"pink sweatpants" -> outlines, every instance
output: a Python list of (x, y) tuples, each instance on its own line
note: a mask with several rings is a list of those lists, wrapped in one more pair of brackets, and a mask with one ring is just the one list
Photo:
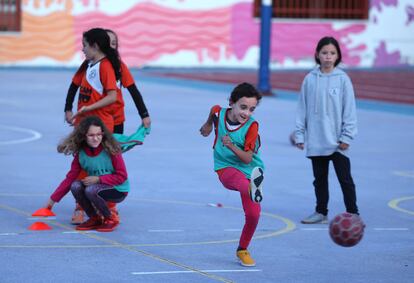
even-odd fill
[(248, 191), (249, 186), (250, 182), (242, 172), (232, 167), (230, 167), (219, 170), (218, 175), (219, 175), (219, 179), (225, 188), (232, 190), (239, 191), (241, 196), (242, 204), (245, 215), (245, 224), (243, 228), (239, 243), (239, 247), (243, 249), (247, 249), (256, 229), (260, 216), (261, 207), (259, 203), (253, 202), (250, 198)]

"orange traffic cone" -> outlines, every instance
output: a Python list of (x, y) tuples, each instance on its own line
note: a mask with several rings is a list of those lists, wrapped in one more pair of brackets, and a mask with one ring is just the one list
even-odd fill
[(47, 224), (43, 222), (36, 222), (32, 224), (28, 229), (30, 230), (34, 230), (38, 231), (43, 230), (51, 230), (52, 228)]
[(43, 217), (56, 216), (50, 209), (46, 208), (41, 208), (37, 210), (31, 215), (34, 216)]

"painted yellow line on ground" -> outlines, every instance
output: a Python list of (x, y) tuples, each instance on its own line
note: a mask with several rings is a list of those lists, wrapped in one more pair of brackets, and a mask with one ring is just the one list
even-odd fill
[[(205, 241), (173, 243), (154, 243), (132, 244), (128, 244), (128, 246), (135, 247), (156, 247), (179, 246), (206, 245), (219, 244), (236, 243), (239, 241), (239, 237), (234, 239)], [(287, 225), (282, 229), (270, 232), (262, 233), (255, 233), (258, 234), (252, 238), (254, 239), (263, 239), (267, 238), (274, 237), (290, 232), (296, 228), (294, 222), (286, 218), (271, 213), (261, 212), (262, 216), (270, 217), (284, 222)], [(98, 245), (71, 245), (63, 246), (49, 245), (51, 246), (43, 245), (42, 246), (30, 245), (25, 246), (19, 245), (15, 245), (1, 246), (0, 244), (0, 248), (24, 248), (22, 247), (31, 248), (39, 248), (37, 247), (46, 248), (72, 248), (70, 249), (79, 248), (115, 248), (118, 246)], [(160, 202), (178, 204), (184, 204), (196, 206), (206, 206), (202, 204), (176, 201), (170, 201), (166, 200), (162, 201), (158, 200), (159, 201), (150, 200), (153, 202)], [(71, 232), (75, 232), (85, 234), (89, 231), (74, 231), (71, 227), (55, 222), (49, 221), (54, 225), (58, 226), (62, 225)], [(242, 209), (238, 208), (226, 206), (221, 208), (233, 210), (243, 211)]]
[[(106, 238), (96, 235), (85, 233), (79, 232), (84, 236), (106, 243), (115, 247), (130, 251), (134, 253), (137, 253), (156, 260), (167, 264), (187, 270), (212, 279), (221, 282), (230, 283), (234, 282), (228, 279), (212, 274), (208, 273), (184, 264), (179, 263), (174, 261), (148, 252), (143, 250), (138, 249), (129, 245), (123, 244), (117, 241)], [(0, 208), (17, 213), (17, 214), (26, 216), (31, 214), (27, 212), (8, 206), (0, 204)], [(68, 230), (74, 230), (70, 227), (62, 224), (53, 220), (50, 221), (46, 220), (44, 221), (51, 224), (62, 228)]]
[(400, 207), (399, 206), (400, 203), (405, 201), (414, 200), (414, 196), (405, 196), (407, 197), (403, 197), (391, 200), (388, 204), (389, 207), (398, 211), (406, 213), (412, 215), (414, 215), (414, 211), (406, 209), (404, 209)]
[[(221, 282), (231, 282), (230, 280), (199, 270), (190, 266), (185, 265), (136, 248), (136, 247), (153, 246), (174, 246), (195, 245), (218, 244), (230, 243), (239, 241), (239, 239), (222, 240), (212, 241), (204, 241), (187, 243), (147, 244), (141, 244), (135, 245), (125, 244), (106, 238), (96, 235), (82, 232), (78, 232), (87, 237), (106, 243), (108, 245), (79, 245), (63, 246), (53, 245), (49, 246), (45, 245), (41, 246), (32, 246), (16, 245), (0, 246), (0, 248), (78, 248), (85, 248), (90, 247), (105, 248), (109, 247), (116, 248), (121, 248), (132, 252), (141, 254), (159, 261), (176, 266), (181, 268)], [(288, 219), (271, 213), (262, 212), (262, 216), (265, 216), (280, 220), (287, 225), (282, 229), (274, 231), (270, 233), (265, 233), (255, 236), (254, 239), (262, 239), (277, 236), (286, 233), (295, 229), (295, 224)], [(8, 206), (0, 205), (0, 208), (17, 213), (24, 216), (30, 216), (30, 214), (24, 211)], [(159, 200), (157, 202), (177, 204), (183, 204), (197, 206), (206, 206), (203, 204), (177, 201)], [(60, 227), (66, 230), (73, 231), (72, 227), (65, 225), (53, 220), (49, 220), (45, 219), (44, 222)], [(221, 208), (242, 211), (240, 208), (230, 207), (225, 206)], [(153, 202), (155, 200), (147, 200)], [(141, 198), (140, 201), (144, 201)]]

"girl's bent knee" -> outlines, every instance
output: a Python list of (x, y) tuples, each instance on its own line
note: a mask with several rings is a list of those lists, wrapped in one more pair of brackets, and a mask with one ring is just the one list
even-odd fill
[(82, 189), (83, 191), (83, 184), (79, 181), (74, 181), (71, 185), (70, 189), (73, 194), (78, 194)]

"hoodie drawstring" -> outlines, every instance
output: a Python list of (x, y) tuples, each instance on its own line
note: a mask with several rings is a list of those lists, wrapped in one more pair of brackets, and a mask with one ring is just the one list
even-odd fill
[(314, 110), (316, 115), (318, 112), (318, 102), (319, 102), (318, 98), (319, 94), (318, 96), (319, 90), (319, 81), (320, 77), (319, 70), (316, 75), (317, 77), (316, 86), (315, 101), (315, 108)]

